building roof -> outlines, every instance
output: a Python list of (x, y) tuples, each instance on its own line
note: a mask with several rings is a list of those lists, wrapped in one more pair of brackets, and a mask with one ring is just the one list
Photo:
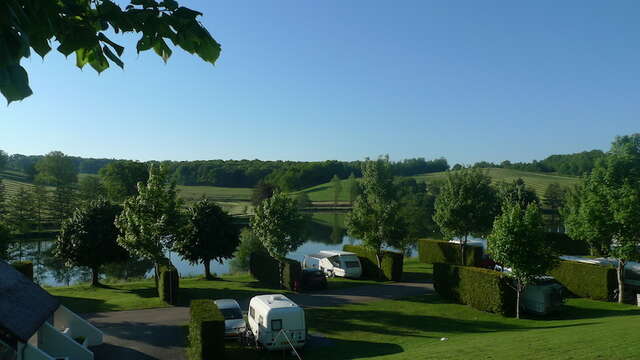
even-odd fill
[(5, 262), (0, 260), (0, 327), (15, 337), (22, 342), (27, 342), (60, 305), (59, 301), (21, 273)]

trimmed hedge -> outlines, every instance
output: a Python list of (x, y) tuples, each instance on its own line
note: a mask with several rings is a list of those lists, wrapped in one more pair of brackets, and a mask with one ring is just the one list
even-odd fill
[(159, 272), (158, 293), (161, 300), (167, 303), (172, 305), (176, 305), (178, 300), (179, 284), (179, 275), (177, 269), (171, 264), (164, 264), (159, 266)]
[(192, 300), (190, 308), (190, 312), (191, 318), (189, 324), (188, 347), (188, 356), (189, 360), (225, 359), (225, 345), (224, 341), (225, 329), (225, 321), (223, 315), (215, 304), (213, 300)]
[[(419, 261), (432, 264), (437, 263), (444, 263), (456, 265), (460, 265), (460, 245), (449, 241), (428, 239), (419, 239), (418, 243)], [(482, 260), (483, 254), (483, 247), (466, 245), (465, 248), (465, 266), (479, 266)]]
[(34, 276), (33, 263), (30, 261), (16, 261), (11, 263), (11, 264), (16, 270), (20, 272), (25, 276), (32, 281), (33, 281)]
[(547, 232), (545, 236), (547, 240), (552, 243), (552, 247), (561, 255), (590, 255), (590, 249), (588, 243), (584, 241), (580, 240), (575, 240), (570, 237), (566, 234), (562, 233), (551, 232)]
[[(267, 254), (260, 252), (251, 253), (249, 262), (250, 274), (259, 281), (271, 286), (279, 288), (281, 283), (280, 280), (280, 276), (279, 261)], [(302, 277), (302, 269), (301, 265), (298, 261), (291, 259), (285, 259), (282, 274), (284, 287), (289, 290), (297, 291)]]
[(567, 288), (570, 292), (579, 297), (590, 298), (596, 300), (609, 301), (615, 289), (617, 289), (617, 282), (616, 269), (612, 266), (607, 266), (562, 260), (550, 273), (557, 281)]
[(512, 316), (515, 314), (516, 302), (516, 291), (509, 285), (511, 280), (505, 275), (499, 272), (491, 270), (473, 267), (468, 267), (439, 263), (435, 263), (433, 276), (434, 286), (435, 290), (444, 298), (453, 301), (469, 305), (479, 310), (501, 314), (505, 316)]
[(403, 254), (391, 251), (383, 251), (383, 255), (381, 263), (381, 268), (379, 268), (377, 258), (375, 252), (363, 246), (348, 245), (344, 245), (343, 250), (349, 252), (353, 252), (358, 256), (362, 266), (362, 277), (379, 280), (386, 280), (399, 281), (402, 279), (403, 269)]

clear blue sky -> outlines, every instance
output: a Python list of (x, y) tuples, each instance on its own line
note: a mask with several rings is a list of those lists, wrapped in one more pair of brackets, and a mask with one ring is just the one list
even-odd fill
[[(205, 13), (201, 20), (224, 49), (215, 67), (177, 49), (166, 66), (153, 52), (137, 55), (133, 47), (125, 50), (125, 71), (114, 66), (99, 76), (90, 68), (77, 70), (74, 58), (51, 52), (43, 61), (36, 56), (26, 62), (35, 94), (22, 102), (0, 107), (0, 148), (10, 153), (41, 154), (55, 149), (78, 156), (163, 160), (226, 159), (354, 160), (389, 153), (392, 159), (445, 156), (451, 163), (462, 162), (541, 159), (550, 154), (607, 148), (615, 135), (640, 132), (640, 2), (636, 0), (618, 1), (425, 1), (324, 0), (320, 1), (184, 0), (179, 3)], [(130, 46), (133, 39), (114, 38)]]

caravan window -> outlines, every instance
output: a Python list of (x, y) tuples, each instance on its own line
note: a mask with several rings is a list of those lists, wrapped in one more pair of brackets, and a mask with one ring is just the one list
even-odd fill
[(255, 311), (253, 307), (250, 307), (249, 310), (249, 316), (252, 318), (254, 318), (255, 314)]
[(282, 328), (282, 320), (280, 319), (275, 320), (275, 319), (271, 321), (271, 330), (274, 331), (280, 331)]
[(333, 266), (336, 267), (340, 267), (340, 264), (338, 256), (331, 256), (333, 257), (329, 257), (328, 259)]

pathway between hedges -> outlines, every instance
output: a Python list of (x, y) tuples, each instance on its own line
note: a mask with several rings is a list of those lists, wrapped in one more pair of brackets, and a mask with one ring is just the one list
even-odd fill
[[(96, 360), (144, 360), (153, 359), (182, 360), (186, 358), (184, 350), (186, 331), (186, 324), (189, 320), (189, 310), (186, 306), (154, 309), (95, 313), (84, 316), (105, 333), (104, 345), (93, 348)], [(295, 302), (305, 307), (328, 307), (415, 296), (433, 292), (433, 287), (431, 283), (423, 282), (400, 282), (371, 285), (366, 285), (338, 290), (331, 290), (324, 292), (287, 295)], [(240, 304), (246, 312), (250, 299), (240, 299)]]

